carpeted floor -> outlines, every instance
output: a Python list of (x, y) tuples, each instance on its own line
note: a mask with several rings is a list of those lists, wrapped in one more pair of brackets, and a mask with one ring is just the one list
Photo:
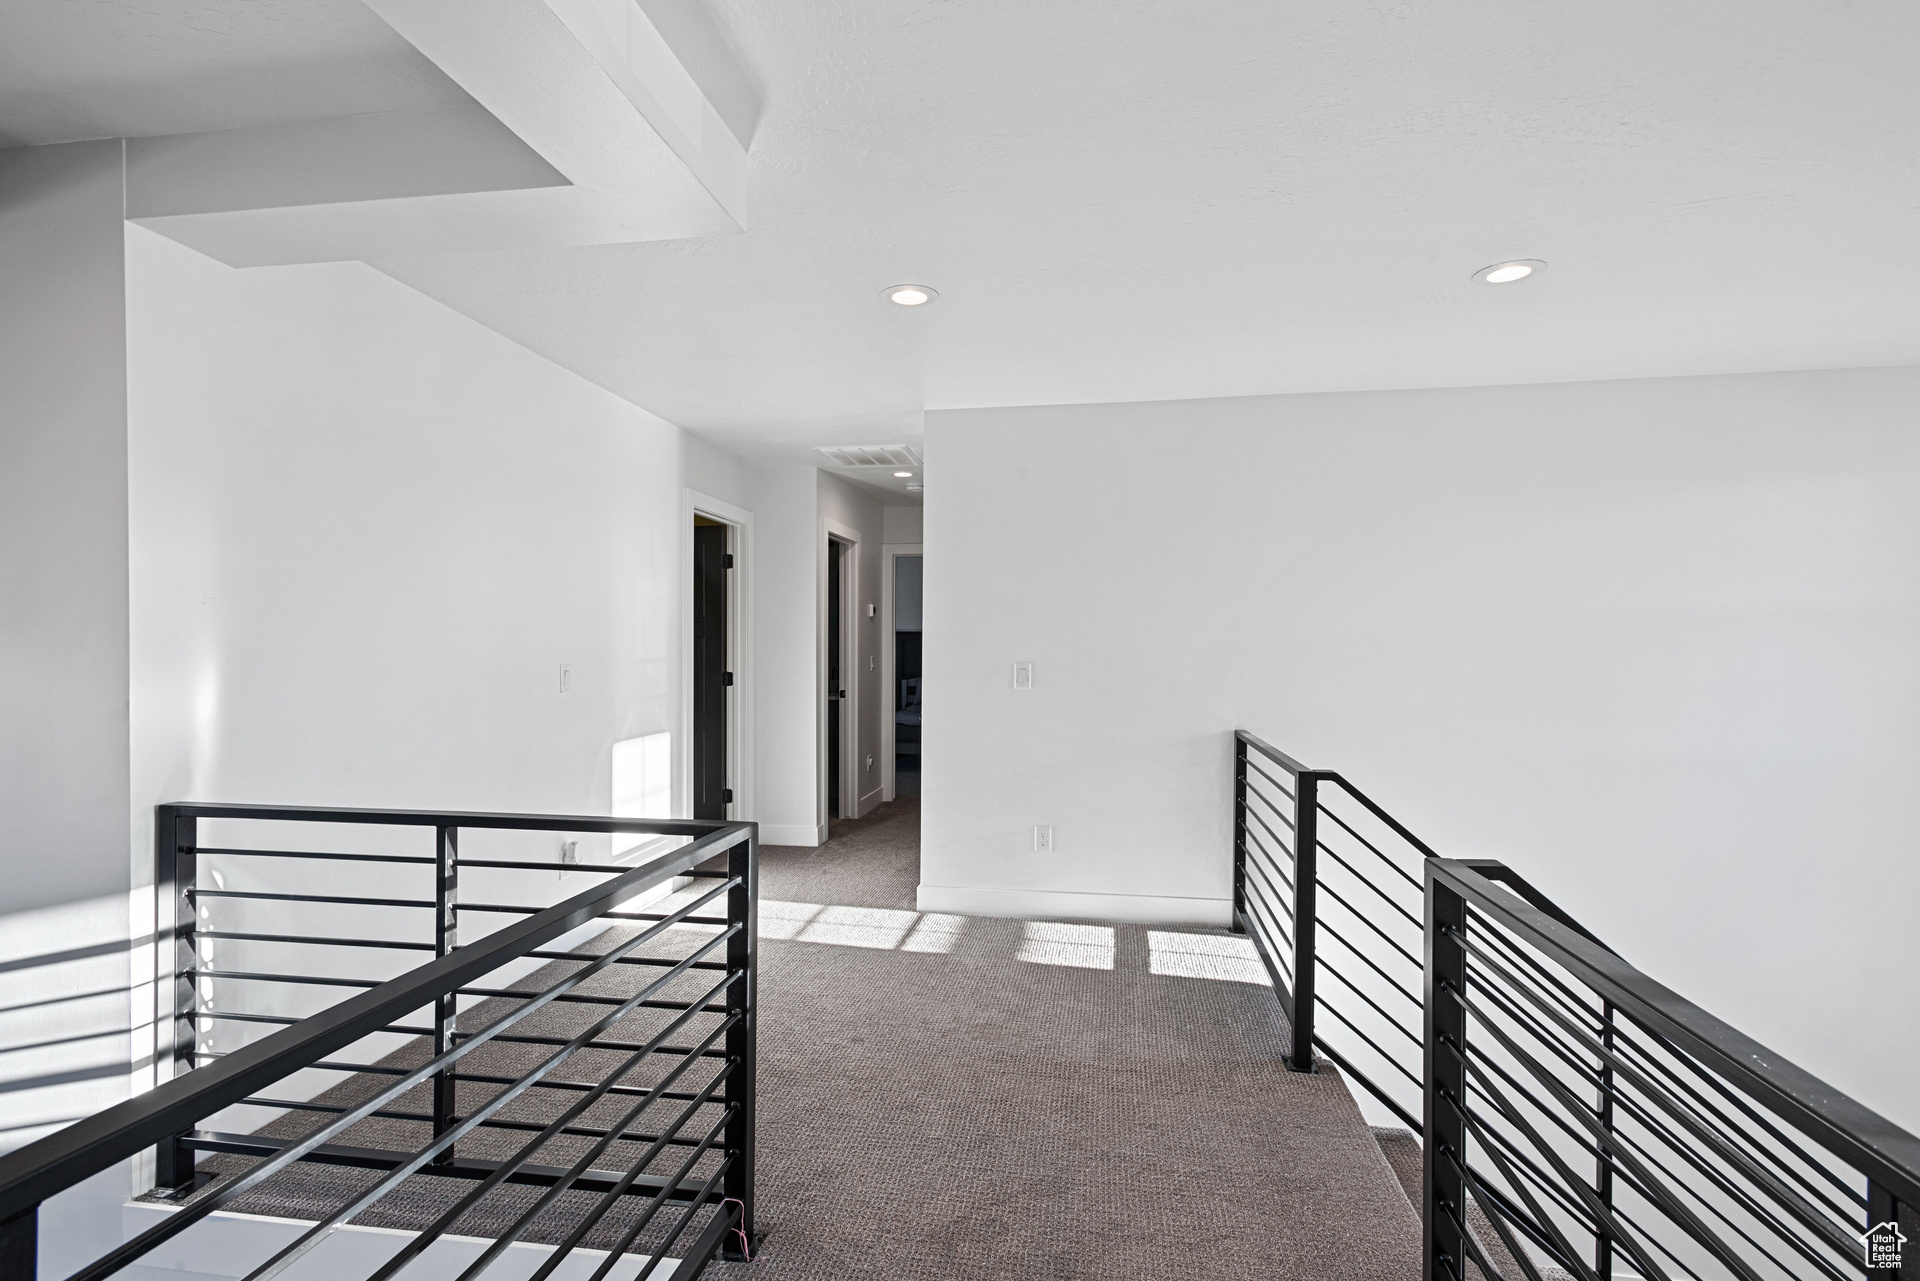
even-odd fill
[[(1422, 1175), (1422, 1151), (1420, 1141), (1407, 1129), (1375, 1127), (1373, 1133), (1417, 1215), (1423, 1200)], [(1469, 1204), (1469, 1220), (1477, 1240), (1495, 1268), (1505, 1277), (1519, 1277), (1527, 1275), (1513, 1259), (1477, 1199)], [(1570, 1274), (1537, 1257), (1529, 1260), (1545, 1281), (1572, 1281)], [(1476, 1264), (1468, 1262), (1469, 1281), (1485, 1281), (1485, 1274)]]
[(914, 909), (919, 881), (919, 803), (910, 798), (879, 806), (863, 818), (834, 821), (828, 842), (816, 848), (764, 846), (761, 871), (762, 898), (874, 908)]
[[(1287, 1029), (1271, 990), (1255, 982), (1240, 940), (1222, 933), (919, 915), (910, 911), (917, 872), (917, 806), (905, 801), (843, 828), (820, 850), (768, 849), (762, 868), (763, 930), (792, 936), (766, 940), (761, 969), (759, 1227), (767, 1235), (759, 1263), (715, 1266), (710, 1275), (811, 1281), (1006, 1278), (1403, 1279), (1417, 1275), (1417, 1227), (1412, 1208), (1337, 1074), (1293, 1075), (1280, 1062)], [(794, 903), (850, 905), (841, 912), (784, 909)]]
[[(1408, 1198), (1337, 1074), (1289, 1074), (1280, 1061), (1287, 1029), (1240, 939), (1219, 932), (923, 915), (912, 910), (918, 872), (917, 801), (906, 800), (840, 826), (821, 849), (763, 849), (757, 1215), (764, 1241), (753, 1264), (715, 1263), (707, 1275), (726, 1281), (987, 1281), (999, 1278), (1233, 1281), (1403, 1281), (1417, 1274), (1418, 1223)], [(273, 1213), (301, 1213), (352, 1173), (308, 1167), (301, 1196), (281, 1193)], [(406, 1227), (453, 1193), (410, 1192), (362, 1221)], [(528, 1202), (529, 1193), (503, 1189), (457, 1229), (478, 1235)]]

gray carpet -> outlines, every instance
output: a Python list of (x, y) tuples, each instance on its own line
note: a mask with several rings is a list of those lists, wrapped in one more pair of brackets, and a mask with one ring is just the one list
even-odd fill
[(1421, 1142), (1407, 1129), (1390, 1127), (1373, 1127), (1372, 1132), (1397, 1180), (1417, 1214), (1423, 1201), (1423, 1172)]
[[(917, 802), (903, 801), (839, 827), (821, 849), (764, 849), (757, 1198), (762, 1247), (754, 1264), (715, 1264), (707, 1275), (731, 1281), (938, 1281), (994, 1278), (1403, 1281), (1417, 1275), (1418, 1220), (1339, 1076), (1289, 1074), (1280, 1062), (1287, 1030), (1271, 991), (1250, 981), (1231, 937), (1195, 930), (1158, 936), (1138, 926), (1055, 925), (977, 918), (923, 917), (911, 910), (917, 874)], [(260, 1213), (308, 1214), (358, 1175), (309, 1166), (249, 1200)], [(418, 1178), (359, 1222), (415, 1227), (464, 1186)], [(533, 1194), (502, 1189), (458, 1228), (479, 1236)], [(531, 1239), (551, 1239), (571, 1210), (563, 1203)]]
[[(1423, 1201), (1422, 1145), (1411, 1131), (1401, 1128), (1375, 1127), (1372, 1132), (1401, 1186), (1418, 1215)], [(1479, 1243), (1494, 1267), (1504, 1276), (1517, 1279), (1526, 1275), (1502, 1241), (1476, 1198), (1469, 1205), (1468, 1220)], [(1571, 1275), (1542, 1260), (1533, 1259), (1534, 1265), (1545, 1281), (1572, 1281)], [(1484, 1271), (1469, 1261), (1468, 1268), (1470, 1281), (1486, 1281)]]
[(919, 803), (917, 798), (905, 798), (879, 806), (863, 818), (834, 821), (828, 842), (816, 848), (765, 846), (762, 853), (762, 897), (803, 902), (912, 910), (915, 906), (919, 880)]

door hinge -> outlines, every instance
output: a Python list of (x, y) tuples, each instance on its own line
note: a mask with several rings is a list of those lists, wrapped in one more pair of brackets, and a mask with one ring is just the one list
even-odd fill
[(733, 568), (735, 563), (734, 555), (730, 553), (724, 553), (724, 568), (729, 569)]
[(724, 804), (731, 804), (734, 800), (734, 794), (731, 788), (726, 788), (722, 790), (722, 799)]
[(722, 673), (722, 685), (730, 687), (734, 684), (734, 674), (729, 671)]

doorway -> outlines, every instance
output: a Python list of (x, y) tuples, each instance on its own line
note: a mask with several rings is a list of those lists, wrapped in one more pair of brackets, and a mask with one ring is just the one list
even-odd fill
[(917, 554), (891, 555), (893, 622), (892, 714), (894, 723), (894, 794), (899, 797), (920, 796), (922, 708), (922, 609), (921, 605), (923, 557)]
[(854, 810), (847, 794), (851, 775), (844, 758), (854, 736), (848, 719), (851, 708), (848, 685), (851, 668), (846, 651), (850, 632), (845, 616), (847, 603), (852, 597), (850, 550), (852, 545), (836, 537), (829, 537), (827, 572), (827, 675), (825, 687), (825, 717), (827, 733), (827, 811), (829, 823), (851, 814)]
[(724, 819), (733, 794), (728, 775), (728, 696), (735, 679), (728, 667), (729, 641), (728, 623), (729, 575), (735, 560), (729, 549), (730, 526), (697, 513), (694, 518), (693, 633), (692, 818), (707, 820)]

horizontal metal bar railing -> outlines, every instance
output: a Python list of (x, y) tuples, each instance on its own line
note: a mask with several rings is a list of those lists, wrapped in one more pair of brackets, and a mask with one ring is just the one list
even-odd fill
[[(75, 1274), (78, 1281), (107, 1275), (297, 1159), (389, 1170), (381, 1190), (423, 1168), (489, 1179), (683, 1197), (694, 1204), (670, 1231), (674, 1241), (687, 1233), (695, 1209), (727, 1194), (695, 1248), (718, 1247), (728, 1231), (751, 1233), (753, 858), (752, 824), (573, 816), (213, 805), (160, 806), (157, 823), (163, 905), (171, 893), (180, 909), (161, 941), (163, 1023), (180, 1022), (170, 1053), (185, 1069), (149, 1092), (0, 1158), (0, 1278), (31, 1277), (35, 1208), (47, 1198), (146, 1148), (158, 1148), (191, 1193), (194, 1151), (259, 1157), (252, 1169), (199, 1195), (152, 1230)], [(680, 846), (636, 864), (530, 864), (534, 870), (601, 873), (605, 879), (550, 906), (503, 903), (467, 906), (524, 916), (465, 946), (453, 946), (454, 868), (522, 861), (454, 858), (454, 833), (464, 827), (681, 837)], [(724, 1114), (700, 1145), (719, 1154), (718, 1172), (657, 1176), (638, 1166), (601, 1174), (540, 1167), (531, 1157), (554, 1134), (678, 1148), (677, 1127), (573, 1124), (594, 1100), (608, 1095), (630, 1099), (633, 1119), (660, 1099), (687, 1105), (682, 1119), (711, 1104)], [(199, 856), (334, 860), (437, 867), (440, 890), (434, 900), (203, 887), (193, 882)], [(437, 909), (440, 942), (205, 927), (193, 904), (223, 900), (322, 910), (341, 906)], [(437, 857), (197, 845), (200, 819), (422, 827), (437, 833)], [(434, 952), (434, 959), (388, 980), (219, 966), (198, 959), (202, 939), (272, 945), (366, 946)], [(529, 1122), (493, 1116), (512, 1097), (537, 1088), (573, 1097), (558, 1123), (539, 1126), (516, 1159), (492, 1165), (453, 1154), (454, 1140), (470, 1130), (522, 1133)], [(193, 994), (210, 982), (331, 988), (348, 994), (305, 1018), (212, 1005)], [(264, 1088), (310, 1068), (389, 1080), (371, 1100), (351, 1106), (272, 1098)], [(560, 1079), (552, 1070), (589, 1048), (624, 1052), (630, 1068), (659, 1054), (679, 1063), (651, 1086)], [(201, 1119), (243, 1103), (332, 1118), (298, 1139), (198, 1130)], [(434, 1140), (418, 1153), (387, 1153), (341, 1146), (333, 1137), (373, 1116), (430, 1125)], [(421, 1067), (342, 1060), (335, 1053), (381, 1032), (426, 1039), (437, 1051)], [(541, 1068), (515, 1076), (459, 1070), (455, 1064), (495, 1041), (552, 1047)], [(585, 952), (545, 945), (595, 921), (645, 925), (607, 952)], [(567, 1036), (507, 1030), (546, 1005), (592, 1012), (589, 1028)], [(679, 878), (714, 878), (689, 902), (671, 911), (625, 912), (620, 907)], [(655, 973), (631, 996), (569, 991), (593, 976), (629, 964), (651, 967)], [(193, 1029), (202, 1023), (277, 1027), (253, 1042), (220, 1052), (200, 1046)], [(706, 942), (684, 958), (629, 954), (664, 929), (707, 931)], [(522, 981), (485, 983), (486, 976), (521, 960), (575, 967), (533, 991)], [(453, 1002), (460, 996), (514, 1006), (481, 1028), (455, 1026)], [(665, 1029), (641, 1041), (607, 1033), (640, 1010), (672, 1013)], [(666, 986), (695, 971), (722, 976), (696, 1000), (668, 996)], [(387, 1105), (422, 1082), (434, 1083), (431, 1113)], [(476, 1106), (453, 1107), (456, 1081), (501, 1087)], [(697, 1061), (717, 1064), (705, 1086), (666, 1088)], [(720, 1021), (681, 1045), (668, 1034), (694, 1017)], [(274, 1275), (306, 1246), (256, 1268), (255, 1281)], [(350, 1206), (308, 1235), (315, 1241), (357, 1211)], [(402, 1021), (424, 1008), (438, 1011), (433, 1028)], [(726, 872), (695, 866), (724, 855)], [(175, 982), (183, 986), (181, 1003), (168, 1013)], [(725, 915), (700, 914), (709, 902), (726, 906)]]
[(1920, 1203), (1920, 1137), (1884, 1118), (1638, 970), (1576, 928), (1493, 882), (1485, 873), (1488, 863), (1440, 859), (1430, 870), (1434, 878), (1496, 922), (1542, 952), (1650, 1034), (1673, 1043), (1774, 1114), (1858, 1168), (1869, 1171), (1904, 1197)]
[[(1306, 1071), (1317, 1052), (1422, 1137), (1425, 1165), (1426, 1278), (1544, 1281), (1557, 1274), (1598, 1281), (1626, 1268), (1645, 1278), (1774, 1278), (1875, 1276), (1920, 1281), (1920, 1141), (1642, 974), (1513, 869), (1492, 860), (1445, 860), (1336, 771), (1314, 770), (1243, 730), (1235, 734), (1234, 925), (1250, 936), (1292, 1027), (1291, 1067)], [(1915, 1241), (1900, 1267), (1868, 1269), (1862, 1233), (1879, 1225), (1885, 1249), (1903, 1233)]]
[[(1292, 1039), (1289, 1065), (1311, 1071), (1316, 1054), (1334, 1063), (1417, 1132), (1417, 1106), (1420, 966), (1419, 866), (1433, 851), (1336, 771), (1312, 769), (1244, 729), (1235, 734), (1235, 926), (1251, 936), (1289, 1020)], [(1360, 963), (1347, 974), (1326, 956), (1330, 945)], [(1361, 828), (1363, 820), (1379, 826), (1371, 838)], [(1399, 858), (1383, 847), (1400, 841)], [(1335, 986), (1320, 983), (1323, 972)]]
[(225, 855), (247, 857), (369, 862), (434, 865), (436, 860), (432, 857), (357, 853), (270, 850), (222, 847), (198, 847), (196, 853), (202, 855)]
[[(1428, 864), (1428, 924), (1432, 961), (1426, 1015), (1426, 1276), (1466, 1279), (1469, 1261), (1492, 1281), (1542, 1277), (1548, 1265), (1590, 1281), (1625, 1267), (1649, 1278), (1728, 1276), (1750, 1281), (1920, 1275), (1919, 1259), (1878, 1271), (1867, 1267), (1866, 1237), (1877, 1224), (1890, 1240), (1910, 1228), (1920, 1189), (1920, 1140), (1631, 966), (1497, 862), (1435, 859)], [(1477, 1202), (1506, 1256), (1477, 1235), (1464, 1208)]]

